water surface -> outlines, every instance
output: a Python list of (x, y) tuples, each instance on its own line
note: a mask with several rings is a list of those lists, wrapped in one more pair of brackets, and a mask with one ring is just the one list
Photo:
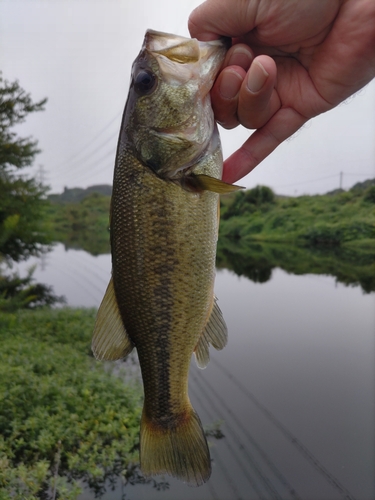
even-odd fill
[[(374, 420), (375, 412), (374, 334), (375, 330), (375, 294), (364, 294), (360, 287), (348, 287), (336, 282), (334, 277), (313, 274), (295, 275), (274, 268), (269, 281), (257, 283), (223, 268), (217, 273), (216, 292), (229, 329), (229, 344), (222, 352), (212, 350), (211, 361), (205, 370), (199, 370), (192, 361), (189, 395), (205, 426), (221, 420), (222, 440), (210, 440), (213, 469), (211, 480), (201, 488), (190, 488), (168, 476), (169, 490), (159, 491), (149, 485), (126, 486), (105, 494), (104, 499), (120, 499), (123, 492), (128, 499), (231, 500), (281, 499), (326, 500), (346, 499), (371, 500), (375, 498)], [(56, 293), (65, 295), (71, 306), (98, 306), (110, 277), (110, 255), (94, 257), (85, 252), (74, 250), (65, 251), (63, 245), (57, 245), (35, 272), (37, 280), (53, 285)], [(85, 491), (80, 500), (94, 499), (93, 493)]]

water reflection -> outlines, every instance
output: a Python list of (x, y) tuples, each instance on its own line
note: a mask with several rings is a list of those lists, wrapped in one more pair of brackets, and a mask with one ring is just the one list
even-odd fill
[[(221, 352), (213, 352), (207, 370), (198, 370), (193, 361), (189, 383), (192, 402), (205, 426), (219, 420), (225, 439), (211, 441), (213, 472), (210, 481), (202, 487), (193, 489), (171, 478), (156, 478), (161, 484), (168, 483), (169, 489), (159, 491), (148, 484), (135, 484), (132, 480), (103, 495), (103, 500), (119, 500), (124, 493), (128, 499), (192, 500), (265, 499), (337, 500), (342, 499), (370, 500), (375, 498), (374, 419), (375, 398), (374, 341), (375, 322), (374, 294), (364, 293), (373, 290), (373, 253), (369, 250), (351, 262), (348, 254), (336, 256), (331, 252), (315, 252), (277, 245), (254, 245), (250, 250), (240, 245), (219, 243), (216, 292), (229, 328), (229, 345)], [(70, 305), (99, 305), (110, 275), (110, 255), (102, 255), (95, 257), (83, 251), (66, 250), (60, 243), (47, 258), (43, 270), (37, 269), (37, 280), (55, 285), (56, 294), (65, 294)], [(85, 492), (80, 500), (93, 500), (93, 492)]]
[(280, 268), (290, 273), (299, 275), (306, 274), (328, 275), (336, 277), (338, 282), (355, 286), (360, 285), (365, 294), (375, 290), (375, 247), (357, 248), (353, 247), (305, 248), (291, 245), (263, 243), (247, 243), (221, 238), (218, 243), (217, 262), (217, 267), (230, 269), (240, 276), (245, 276), (255, 282), (263, 283), (271, 279), (273, 269)]

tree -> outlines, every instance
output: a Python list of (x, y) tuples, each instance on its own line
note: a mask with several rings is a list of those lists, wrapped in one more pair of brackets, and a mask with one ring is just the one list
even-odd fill
[(33, 179), (21, 174), (20, 170), (32, 165), (36, 156), (39, 152), (36, 141), (29, 137), (21, 139), (11, 128), (25, 121), (27, 114), (43, 110), (47, 99), (34, 103), (29, 95), (22, 89), (17, 81), (11, 83), (3, 79), (0, 72), (0, 260), (9, 259), (16, 261), (25, 260), (31, 255), (39, 255), (43, 249), (43, 245), (48, 244), (50, 241), (46, 227), (45, 216), (48, 205), (45, 195), (47, 188)]
[(32, 165), (35, 157), (39, 151), (37, 147), (37, 141), (27, 138), (21, 138), (11, 130), (14, 126), (24, 122), (29, 113), (43, 110), (47, 99), (34, 103), (29, 95), (19, 85), (17, 81), (10, 83), (4, 80), (0, 74), (0, 311), (10, 312), (20, 308), (33, 308), (62, 301), (61, 297), (55, 296), (51, 288), (43, 284), (33, 283), (32, 270), (23, 279), (16, 273), (10, 274), (6, 272), (6, 267), (11, 265), (12, 261), (26, 260), (31, 255), (38, 256), (46, 249), (46, 245), (51, 242), (47, 229), (46, 216), (49, 203), (45, 197), (47, 187), (21, 173), (20, 170)]

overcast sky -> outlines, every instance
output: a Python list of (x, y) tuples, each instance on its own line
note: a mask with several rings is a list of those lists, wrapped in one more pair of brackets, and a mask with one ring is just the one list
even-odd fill
[[(54, 192), (61, 192), (64, 187), (82, 187), (102, 183), (112, 183), (114, 157), (121, 117), (128, 90), (131, 65), (140, 50), (145, 32), (148, 28), (188, 36), (187, 25), (188, 15), (200, 0), (136, 0), (0, 0), (0, 67), (4, 78), (10, 81), (18, 79), (21, 86), (37, 101), (48, 96), (47, 111), (31, 115), (19, 130), (21, 135), (30, 135), (37, 139), (42, 152), (36, 159), (34, 171), (39, 171), (45, 183), (49, 184)], [(262, 183), (271, 187), (278, 193), (293, 195), (323, 193), (339, 187), (341, 171), (344, 189), (375, 175), (375, 84), (373, 80), (365, 89), (334, 110), (312, 120), (291, 139), (283, 144), (240, 183), (248, 188)], [(250, 134), (248, 130), (238, 128), (233, 131), (221, 131), (225, 158), (230, 155)]]

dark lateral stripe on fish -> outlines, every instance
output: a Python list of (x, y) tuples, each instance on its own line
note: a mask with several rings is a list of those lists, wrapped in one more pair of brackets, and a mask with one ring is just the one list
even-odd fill
[(138, 346), (138, 352), (141, 362), (145, 356), (153, 357), (153, 363), (156, 368), (155, 373), (150, 373), (147, 370), (142, 372), (144, 384), (145, 394), (150, 395), (144, 399), (149, 402), (152, 407), (152, 413), (154, 417), (161, 422), (167, 422), (168, 418), (171, 414), (172, 410), (170, 388), (170, 354), (171, 348), (170, 339), (170, 335), (172, 327), (172, 318), (170, 309), (167, 305), (172, 301), (171, 282), (169, 277), (173, 264), (168, 261), (159, 265), (158, 268), (160, 279), (159, 284), (154, 286), (153, 292), (156, 303), (159, 303), (161, 313), (154, 321), (158, 325), (153, 342), (147, 345), (146, 350), (142, 346)]

